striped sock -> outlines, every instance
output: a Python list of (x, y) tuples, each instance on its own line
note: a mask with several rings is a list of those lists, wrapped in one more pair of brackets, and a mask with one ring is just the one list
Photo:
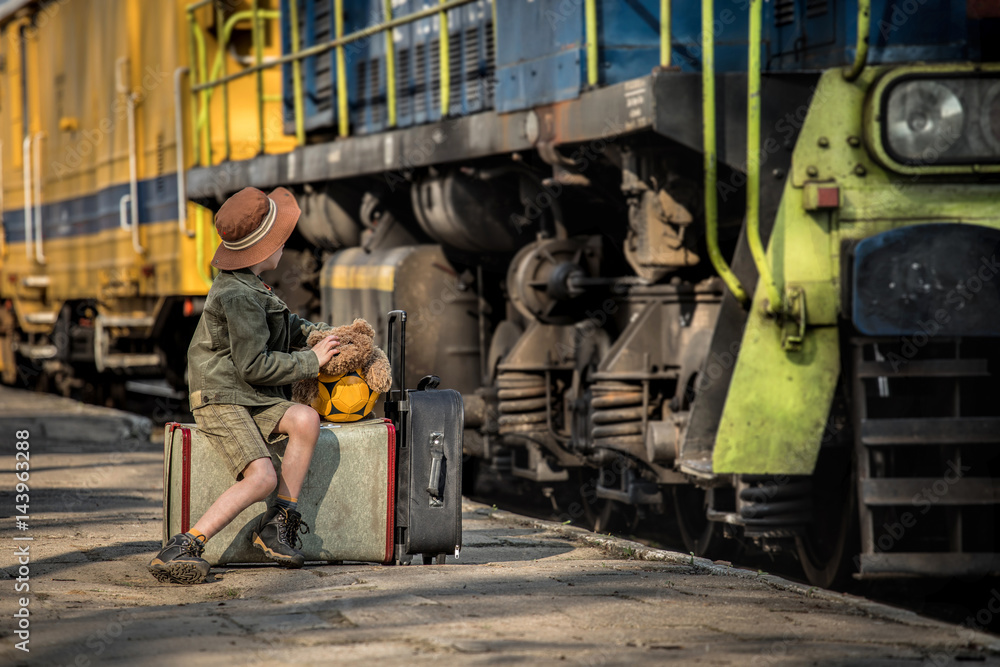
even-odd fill
[(297, 511), (297, 498), (294, 498), (278, 494), (276, 504), (277, 507), (283, 507), (289, 510), (293, 511)]
[(195, 539), (201, 542), (202, 546), (209, 540), (202, 532), (192, 529), (186, 533)]

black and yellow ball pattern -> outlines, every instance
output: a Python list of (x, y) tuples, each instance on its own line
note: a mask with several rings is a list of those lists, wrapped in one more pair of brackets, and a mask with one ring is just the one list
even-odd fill
[(319, 391), (313, 406), (323, 419), (333, 422), (352, 422), (360, 420), (370, 414), (379, 396), (378, 392), (371, 391), (361, 371), (352, 371), (338, 375), (319, 374)]

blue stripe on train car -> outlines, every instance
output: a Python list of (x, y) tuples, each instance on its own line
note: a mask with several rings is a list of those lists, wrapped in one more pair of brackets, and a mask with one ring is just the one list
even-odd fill
[[(115, 185), (90, 195), (43, 204), (42, 208), (43, 230), (43, 241), (89, 235), (120, 226), (120, 198), (129, 193), (129, 183)], [(177, 185), (176, 174), (170, 174), (138, 182), (140, 224), (163, 222), (177, 219)], [(4, 210), (3, 225), (6, 241), (10, 243), (21, 243), (25, 241), (24, 218), (24, 209)]]

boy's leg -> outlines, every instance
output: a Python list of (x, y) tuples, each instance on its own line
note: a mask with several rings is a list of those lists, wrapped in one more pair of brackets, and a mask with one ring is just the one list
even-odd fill
[[(319, 435), (319, 416), (312, 407), (295, 404), (287, 406), (271, 432), (288, 435), (278, 482), (278, 502), (262, 516), (252, 536), (252, 543), (268, 557), (286, 567), (300, 568), (305, 561), (304, 555), (296, 549), (301, 521), (301, 516), (295, 508)], [(284, 406), (276, 406), (269, 415), (257, 414), (255, 418), (262, 431), (268, 430), (265, 425)]]
[(254, 503), (267, 497), (275, 489), (277, 477), (263, 438), (247, 409), (237, 405), (208, 405), (193, 412), (200, 429), (223, 458), (234, 477), (242, 477), (219, 497), (188, 532), (174, 535), (149, 565), (149, 570), (158, 580), (189, 584), (203, 582), (210, 569), (209, 564), (201, 557), (207, 540), (227, 525), (241, 512)]
[(206, 540), (220, 531), (248, 507), (254, 503), (265, 499), (274, 489), (277, 482), (277, 476), (271, 459), (267, 457), (254, 460), (243, 470), (243, 478), (227, 489), (210, 507), (192, 528), (192, 532), (197, 531), (204, 535)]
[(278, 495), (297, 499), (308, 470), (319, 435), (319, 415), (312, 407), (303, 405), (293, 405), (286, 410), (275, 430), (289, 436), (282, 462), (282, 469), (278, 481)]

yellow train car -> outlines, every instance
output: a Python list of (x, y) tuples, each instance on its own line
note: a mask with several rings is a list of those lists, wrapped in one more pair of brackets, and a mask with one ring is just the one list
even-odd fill
[[(5, 384), (54, 380), (64, 393), (89, 381), (99, 373), (164, 374), (181, 383), (187, 340), (212, 277), (209, 262), (217, 242), (210, 212), (186, 200), (183, 173), (201, 160), (245, 159), (263, 152), (286, 152), (291, 144), (279, 123), (267, 123), (241, 101), (262, 95), (261, 111), (280, 114), (278, 73), (236, 81), (205, 106), (208, 117), (192, 117), (190, 86), (210, 73), (216, 76), (281, 52), (277, 12), (267, 3), (230, 3), (227, 9), (208, 3), (190, 10), (188, 2), (150, 2), (142, 0), (57, 0), (41, 2), (14, 1), (0, 5), (0, 203), (3, 233), (0, 239), (0, 373)], [(227, 127), (226, 133), (210, 137), (211, 125)], [(190, 61), (201, 64), (192, 74)]]

